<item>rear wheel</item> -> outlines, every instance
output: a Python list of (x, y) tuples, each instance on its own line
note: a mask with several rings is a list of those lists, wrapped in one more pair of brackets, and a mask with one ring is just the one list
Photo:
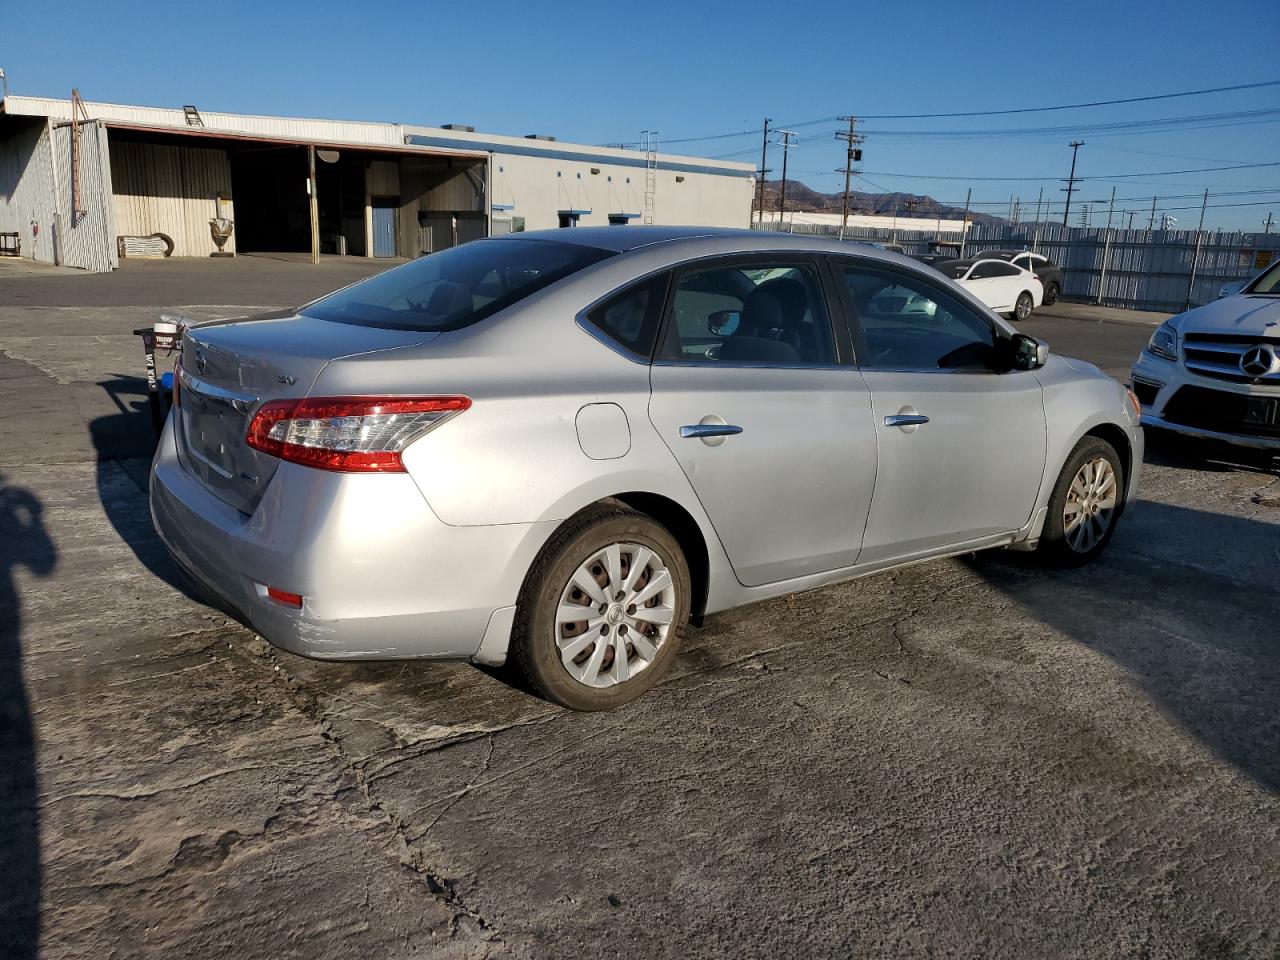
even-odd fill
[(1013, 313), (1014, 319), (1020, 321), (1024, 321), (1030, 317), (1034, 306), (1033, 298), (1030, 292), (1024, 291), (1017, 298)]
[(1094, 560), (1104, 550), (1112, 535), (1123, 504), (1125, 480), (1119, 456), (1112, 445), (1099, 438), (1090, 436), (1082, 439), (1073, 450), (1062, 469), (1048, 504), (1045, 525), (1037, 552), (1045, 561), (1057, 566), (1079, 566)]
[(1060, 288), (1058, 283), (1052, 282), (1046, 288), (1043, 302), (1045, 306), (1054, 304), (1058, 301), (1060, 294)]
[(512, 662), (536, 693), (562, 705), (576, 710), (606, 710), (631, 702), (652, 687), (668, 668), (680, 644), (690, 608), (690, 577), (686, 560), (675, 538), (651, 517), (604, 506), (571, 520), (548, 544), (531, 571), (520, 601), (512, 641)]

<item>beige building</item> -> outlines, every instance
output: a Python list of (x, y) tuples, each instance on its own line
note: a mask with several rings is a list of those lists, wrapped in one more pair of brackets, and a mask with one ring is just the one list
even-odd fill
[(115, 268), (121, 255), (160, 249), (173, 256), (208, 256), (219, 251), (210, 220), (231, 221), (224, 253), (308, 252), (313, 256), (414, 257), (493, 233), (611, 223), (748, 226), (754, 180), (751, 165), (663, 154), (652, 137), (642, 150), (569, 144), (545, 137), (486, 134), (458, 126), (434, 127), (219, 113), (192, 108), (158, 108), (54, 99), (10, 96), (0, 101), (0, 233), (17, 233), (25, 257), (101, 271)]

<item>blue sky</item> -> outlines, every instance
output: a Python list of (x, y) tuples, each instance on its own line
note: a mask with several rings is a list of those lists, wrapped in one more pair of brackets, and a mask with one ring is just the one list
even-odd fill
[[(1272, 0), (1228, 8), (1204, 3), (792, 3), (563, 3), (453, 2), (140, 4), (99, 2), (9, 3), (0, 33), (0, 59), (13, 93), (66, 96), (74, 84), (86, 99), (247, 112), (427, 123), (461, 122), (501, 134), (548, 133), (592, 144), (638, 139), (641, 129), (658, 129), (665, 140), (757, 129), (765, 115), (784, 125), (847, 114), (907, 114), (1006, 109), (1119, 98), (1279, 79), (1280, 4)], [(1115, 182), (1118, 198), (1160, 195), (1159, 209), (1198, 205), (1184, 196), (1211, 189), (1207, 226), (1258, 229), (1270, 210), (1280, 219), (1280, 167), (1156, 176), (1167, 171), (1280, 160), (1280, 86), (1117, 107), (953, 120), (867, 120), (863, 188), (913, 191), (960, 203), (971, 186), (977, 210), (1005, 213), (1011, 193), (1033, 208), (1040, 188), (1056, 202), (1070, 163), (1069, 139), (1083, 139), (1077, 173), (1087, 178), (1140, 173), (1124, 180), (1086, 180), (1073, 204), (1108, 197)], [(943, 138), (938, 132), (1063, 126), (1274, 109), (1278, 115), (1209, 129)], [(801, 139), (791, 158), (791, 175), (817, 189), (836, 191), (843, 155), (831, 122), (796, 126)], [(759, 133), (671, 145), (670, 151), (759, 162)], [(1182, 226), (1196, 226), (1199, 209), (1171, 211)], [(1118, 203), (1117, 207), (1150, 210), (1150, 200)], [(968, 177), (1039, 177), (1010, 183)], [(780, 168), (780, 150), (772, 148), (770, 166)], [(918, 174), (957, 176), (957, 180), (925, 179)]]

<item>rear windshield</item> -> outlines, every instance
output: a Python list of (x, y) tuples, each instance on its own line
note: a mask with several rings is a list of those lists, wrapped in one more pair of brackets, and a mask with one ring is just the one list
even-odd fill
[(972, 261), (955, 261), (935, 264), (935, 268), (951, 279), (960, 279), (964, 277), (966, 273), (972, 265)]
[(357, 283), (300, 309), (302, 315), (336, 322), (392, 329), (438, 331), (455, 329), (475, 323), (588, 266), (613, 255), (611, 251), (556, 241), (503, 238), (474, 241), (428, 256)]

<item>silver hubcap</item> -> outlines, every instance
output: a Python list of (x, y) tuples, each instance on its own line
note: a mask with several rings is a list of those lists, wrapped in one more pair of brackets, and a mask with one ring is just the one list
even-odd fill
[(1024, 296), (1019, 298), (1016, 305), (1016, 314), (1020, 319), (1024, 319), (1031, 314), (1031, 303), (1029, 299)]
[(604, 547), (587, 558), (577, 569), (562, 592), (556, 614), (556, 642), (564, 667), (574, 679), (588, 686), (599, 688), (621, 684), (645, 669), (655, 660), (671, 629), (676, 603), (675, 586), (669, 571), (659, 554), (638, 544), (620, 543)]
[(1067, 544), (1078, 553), (1085, 553), (1094, 547), (1102, 538), (1111, 524), (1117, 500), (1117, 489), (1115, 473), (1109, 461), (1101, 456), (1084, 463), (1073, 480), (1068, 492), (1063, 514), (1064, 526)]

